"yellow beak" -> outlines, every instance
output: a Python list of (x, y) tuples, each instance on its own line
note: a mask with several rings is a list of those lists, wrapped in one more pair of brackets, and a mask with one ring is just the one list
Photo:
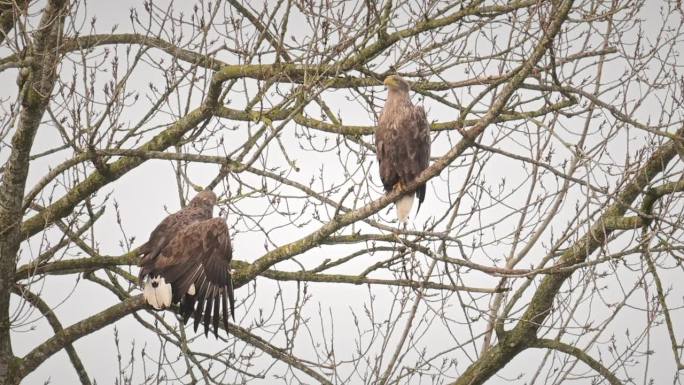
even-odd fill
[(386, 77), (383, 83), (384, 85), (389, 87), (392, 86), (397, 86), (396, 80), (394, 76), (389, 76), (387, 77)]

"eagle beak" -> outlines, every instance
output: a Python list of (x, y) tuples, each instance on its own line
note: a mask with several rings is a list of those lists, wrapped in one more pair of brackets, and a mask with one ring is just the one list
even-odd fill
[(383, 83), (386, 87), (396, 86), (396, 82), (393, 76), (389, 76), (387, 77), (386, 77)]

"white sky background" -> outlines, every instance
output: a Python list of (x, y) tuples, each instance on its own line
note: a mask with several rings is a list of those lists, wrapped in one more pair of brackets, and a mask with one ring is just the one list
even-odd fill
[[(105, 214), (95, 227), (98, 250), (104, 255), (118, 255), (125, 251), (120, 246), (123, 236), (117, 224), (113, 201), (118, 203), (126, 235), (137, 237), (134, 246), (140, 245), (154, 227), (166, 215), (164, 207), (173, 212), (179, 207), (178, 194), (171, 162), (151, 160), (102, 189), (95, 199), (101, 201), (111, 193)], [(355, 331), (351, 309), (358, 315), (363, 329), (370, 328), (363, 315), (364, 306), (370, 306), (370, 293), (375, 296), (372, 305), (380, 319), (396, 312), (393, 289), (342, 284), (309, 284), (307, 294), (312, 296), (304, 312), (311, 319), (311, 337), (302, 332), (295, 341), (294, 355), (308, 358), (312, 343), (334, 340), (337, 358), (352, 355)], [(323, 172), (326, 190), (333, 184), (345, 183), (334, 198), (340, 198), (348, 187), (365, 180), (364, 171), (368, 169), (373, 178), (372, 188), (354, 192), (364, 194), (353, 204), (358, 207), (382, 195), (374, 155), (369, 152), (363, 164), (357, 165), (353, 156), (346, 159), (348, 172), (355, 171), (349, 180), (342, 175), (342, 165), (336, 151), (320, 152), (302, 150), (293, 134), (304, 131), (290, 122), (282, 137), (290, 157), (301, 171), (289, 171), (288, 177), (306, 185), (314, 177), (315, 191), (322, 191), (318, 177)], [(118, 300), (108, 292), (85, 280), (74, 282), (74, 275), (49, 278), (42, 290), (43, 299), (55, 307), (63, 326), (70, 325), (112, 305)], [(430, 291), (429, 307), (422, 303), (419, 312), (429, 318), (435, 316), (434, 311), (443, 307), (449, 317), (463, 325), (450, 331), (438, 322), (428, 328), (418, 327), (425, 335), (418, 345), (429, 348), (431, 354), (446, 350), (470, 336), (464, 319), (478, 315), (460, 308), (456, 294)], [(110, 326), (76, 342), (75, 346), (89, 374), (102, 384), (114, 383), (117, 373), (114, 327)], [(263, 232), (240, 219), (238, 212), (254, 215), (269, 210), (261, 196), (231, 202), (228, 224), (235, 225), (234, 259), (252, 261), (265, 254)], [(276, 290), (282, 289), (282, 298), (276, 298), (288, 307), (298, 298), (296, 283), (278, 283), (258, 277), (255, 294), (253, 282), (236, 290), (238, 301), (246, 300), (255, 303), (246, 314), (244, 305), (237, 308), (236, 323), (248, 329), (258, 318), (258, 310), (272, 311)], [(506, 177), (507, 205), (514, 206), (524, 201), (528, 190), (527, 172), (517, 163), (496, 155), (475, 170), (483, 174), (488, 187), (496, 188), (502, 179)], [(426, 201), (414, 224), (419, 229), (432, 217), (440, 216), (446, 208), (447, 188), (460, 189), (462, 174), (473, 157), (470, 150), (453, 164), (467, 163), (462, 167), (455, 167), (429, 182)], [(601, 292), (602, 301), (609, 302), (623, 299), (622, 290), (629, 290), (642, 272), (629, 272), (625, 267), (601, 266), (574, 274), (572, 280), (593, 280), (606, 287)], [(270, 249), (300, 238), (320, 226), (316, 220), (304, 225), (313, 213), (309, 207), (300, 218), (302, 200), (291, 200), (292, 220), (303, 224), (301, 228), (286, 226), (290, 219), (271, 212), (265, 223), (269, 227)], [(142, 6), (135, 2), (88, 2), (84, 34), (91, 17), (97, 16), (97, 33), (106, 33), (117, 25), (117, 33), (130, 32), (129, 9), (134, 6), (143, 15)], [(481, 210), (480, 215), (463, 222), (459, 233), (467, 247), (480, 236), (469, 232), (485, 223), (501, 222), (481, 235), (483, 243), (513, 230), (519, 219), (510, 210), (496, 207)], [(140, 347), (146, 345), (147, 354), (156, 355), (159, 340), (129, 316), (116, 323), (123, 361), (130, 359), (131, 343), (135, 340), (136, 370), (135, 381), (141, 382)], [(607, 351), (608, 337), (615, 334), (619, 350), (624, 348), (626, 330), (643, 331), (644, 313), (626, 309), (589, 353), (612, 362)], [(657, 383), (671, 383), (675, 372), (665, 328), (659, 327), (650, 338), (655, 355), (650, 364), (650, 374)], [(64, 352), (59, 352), (24, 380), (24, 384), (42, 384), (48, 379), (57, 384), (77, 383), (77, 377)], [(642, 133), (634, 129), (628, 132), (621, 130), (605, 151), (600, 151), (593, 167), (597, 167), (611, 159), (621, 165), (628, 152), (631, 157), (645, 144)], [(488, 383), (527, 383), (542, 357), (542, 351), (526, 350)], [(322, 97), (342, 116), (345, 124), (373, 125), (375, 117), (341, 91), (326, 91)], [(21, 356), (53, 334), (45, 321), (37, 321), (15, 331), (13, 343), (14, 353)], [(307, 267), (317, 266), (324, 258), (338, 258), (358, 250), (361, 245), (314, 248), (295, 259)], [(494, 266), (492, 259), (503, 259), (510, 251), (509, 244), (493, 244), (476, 248), (470, 256), (475, 262)], [(603, 320), (612, 312), (594, 296), (596, 302), (586, 301), (575, 314), (579, 325), (595, 318)], [(33, 186), (47, 170), (68, 157), (69, 153), (58, 153), (32, 164), (27, 186)], [(660, 1), (653, 1), (641, 11), (647, 35), (656, 33), (664, 19), (659, 10)], [(575, 210), (575, 202), (588, 199), (577, 188), (563, 205), (553, 224), (559, 233)], [(430, 120), (441, 122), (458, 118), (455, 112), (428, 99), (424, 104)], [(192, 165), (189, 174), (193, 183), (204, 185), (214, 177), (218, 169), (216, 165)], [(681, 270), (666, 270), (661, 273), (666, 286), (671, 288), (672, 308), (682, 306), (682, 291), (671, 285), (681, 276)], [(438, 134), (432, 152), (433, 158), (442, 155), (461, 137), (456, 131)], [(59, 137), (52, 127), (47, 126), (39, 132), (33, 154), (52, 148)], [(476, 272), (469, 272), (460, 276), (466, 286), (493, 287), (499, 280)], [(275, 145), (254, 166), (288, 168), (286, 161)], [(158, 72), (141, 66), (128, 84), (139, 82), (143, 91), (149, 82), (164, 82)], [(374, 255), (339, 268), (333, 272), (356, 274), (382, 256)], [(641, 107), (637, 117), (642, 121), (659, 117), (655, 94)], [(222, 130), (228, 147), (244, 140), (245, 123), (237, 131)], [(597, 168), (589, 174), (591, 184), (613, 188), (616, 177), (603, 181), (601, 169)], [(149, 105), (141, 99), (139, 104), (128, 107), (126, 115), (134, 123)], [(461, 351), (449, 355), (458, 361), (456, 374), (465, 370), (471, 360)], [(299, 40), (306, 34), (303, 20), (292, 19), (290, 30)], [(38, 254), (39, 239), (33, 239), (30, 250), (23, 245), (22, 263)], [(555, 143), (554, 164), (560, 164), (571, 154), (559, 143)], [(337, 137), (308, 129), (319, 138), (314, 142), (322, 147), (326, 138), (330, 149)], [(492, 143), (494, 134), (511, 126), (498, 123), (487, 131), (484, 142)], [(541, 259), (546, 250), (537, 246), (522, 269)], [(638, 308), (645, 306), (643, 292), (638, 292), (630, 297), (629, 305)], [(201, 335), (194, 344), (207, 344), (207, 351), (217, 350), (218, 343)], [(624, 68), (608, 66), (605, 79), (618, 79)], [(0, 84), (14, 84), (15, 71), (0, 73)], [(146, 126), (166, 125), (175, 118), (159, 115)], [(374, 219), (387, 222), (394, 217), (394, 210), (383, 209)], [(273, 383), (275, 374), (283, 373), (282, 365), (268, 372), (266, 380), (249, 383)], [(543, 180), (553, 192), (562, 181), (548, 175)], [(482, 310), (487, 306), (490, 296), (475, 293), (476, 302)], [(27, 313), (25, 307), (19, 310), (26, 324), (39, 316), (38, 312)], [(192, 12), (191, 2), (176, 2), (175, 10), (185, 9), (186, 16)], [(459, 69), (448, 72), (451, 81), (461, 80), (467, 76)], [(281, 270), (299, 270), (298, 265), (289, 261), (275, 266)], [(475, 48), (483, 55), (491, 48), (484, 40), (478, 40)], [(578, 132), (581, 119), (564, 123), (568, 131)], [(508, 139), (496, 145), (513, 152), (519, 149)], [(16, 86), (0, 89), (2, 98), (15, 96)], [(401, 59), (401, 55), (393, 53), (381, 65), (386, 66)], [(485, 322), (474, 323), (474, 334), (484, 331)], [(567, 132), (559, 132), (559, 136), (571, 143), (576, 139)], [(246, 183), (260, 184), (260, 178), (241, 176)], [(589, 340), (577, 331), (578, 346), (584, 346)], [(637, 376), (645, 358), (628, 371)], [(273, 360), (264, 354), (258, 362), (265, 367)], [(63, 78), (71, 77), (71, 68), (66, 64), (62, 69)], [(495, 202), (486, 195), (479, 201), (483, 207)], [(468, 102), (473, 97), (462, 90), (457, 97)], [(324, 319), (325, 329), (322, 336), (318, 314), (319, 308)], [(232, 108), (241, 108), (245, 101), (235, 97)], [(370, 354), (381, 354), (381, 346), (373, 345)], [(284, 346), (281, 332), (272, 344)], [(230, 179), (230, 195), (235, 195), (235, 179)], [(428, 259), (417, 258), (423, 270), (427, 268)], [(675, 325), (681, 325), (681, 315), (674, 311)], [(224, 155), (220, 150), (209, 150), (205, 155)], [(383, 101), (386, 93), (378, 86), (376, 92)], [(463, 206), (472, 205), (472, 197), (465, 196)], [(177, 322), (170, 312), (164, 318), (171, 323)], [(229, 54), (222, 54), (221, 58), (234, 65)], [(320, 116), (316, 109), (306, 110), (314, 117)], [(415, 357), (415, 352), (406, 358), (409, 365)], [(355, 229), (369, 229), (366, 225), (356, 224)], [(413, 101), (423, 104), (422, 99), (414, 95)], [(118, 46), (119, 55), (125, 51), (124, 46)], [(640, 96), (638, 88), (633, 90), (635, 98)], [(283, 193), (293, 193), (293, 189), (281, 189)], [(614, 242), (611, 247), (622, 246), (622, 242)], [(596, 23), (596, 29), (602, 31), (601, 23)], [(518, 287), (523, 281), (516, 280), (514, 286)], [(334, 318), (334, 332), (329, 326)], [(160, 2), (154, 2), (161, 8), (166, 7)], [(496, 74), (496, 68), (491, 68), (490, 74)], [(224, 192), (225, 184), (216, 190)], [(602, 273), (607, 273), (606, 277), (596, 278)], [(0, 159), (7, 158), (3, 150)], [(75, 247), (68, 256), (75, 255)], [(188, 328), (188, 336), (195, 334)]]

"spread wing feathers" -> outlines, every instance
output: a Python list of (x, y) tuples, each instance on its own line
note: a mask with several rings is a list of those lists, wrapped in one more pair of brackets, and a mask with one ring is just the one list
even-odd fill
[(178, 232), (187, 226), (193, 223), (211, 218), (211, 213), (204, 209), (197, 207), (187, 207), (177, 212), (166, 217), (152, 232), (148, 241), (138, 249), (142, 257), (139, 263), (140, 268), (139, 279), (141, 286), (145, 277), (150, 274), (151, 270), (154, 266), (156, 259), (161, 252), (171, 241)]
[[(383, 111), (375, 134), (377, 157), (379, 164), (381, 180), (386, 191), (391, 191), (397, 183), (408, 184), (429, 166), (430, 148), (430, 130), (424, 109), (420, 106), (414, 106), (408, 101), (389, 110)], [(425, 197), (426, 189), (424, 183), (415, 191), (419, 201), (419, 208)]]
[(219, 313), (222, 313), (224, 327), (228, 329), (228, 311), (227, 300), (230, 304), (230, 313), (234, 316), (234, 300), (232, 279), (230, 269), (232, 252), (228, 227), (222, 218), (215, 218), (191, 224), (180, 231), (162, 251), (155, 264), (154, 273), (163, 277), (172, 285), (173, 303), (180, 302), (180, 312), (186, 324), (190, 316), (194, 316), (194, 331), (198, 329), (199, 324), (203, 321), (205, 336), (209, 331), (209, 324), (212, 324), (214, 335), (218, 334)]

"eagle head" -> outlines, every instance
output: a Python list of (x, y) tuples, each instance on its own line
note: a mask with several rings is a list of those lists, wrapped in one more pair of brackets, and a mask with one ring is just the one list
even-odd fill
[(390, 91), (394, 90), (408, 92), (409, 90), (409, 84), (404, 79), (397, 75), (391, 75), (386, 77), (383, 83)]
[(189, 202), (189, 206), (206, 206), (213, 207), (217, 202), (217, 196), (213, 191), (209, 190), (202, 190)]

